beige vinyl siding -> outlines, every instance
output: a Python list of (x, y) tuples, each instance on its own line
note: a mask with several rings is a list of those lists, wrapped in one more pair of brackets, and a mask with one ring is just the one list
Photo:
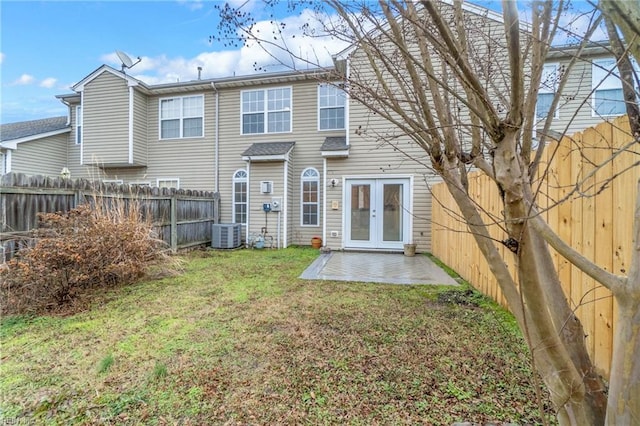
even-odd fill
[(148, 149), (148, 133), (147, 104), (147, 96), (141, 93), (138, 90), (134, 90), (134, 99), (133, 128), (133, 162), (137, 165), (147, 165)]
[(108, 72), (103, 72), (84, 87), (83, 100), (83, 163), (88, 164), (107, 164), (112, 163), (125, 164), (129, 162), (129, 90), (126, 81)]
[[(320, 208), (320, 225), (316, 227), (301, 227), (300, 180), (302, 171), (308, 167), (314, 167), (321, 175), (323, 162), (319, 149), (327, 136), (344, 136), (346, 131), (318, 131), (318, 113), (317, 92), (318, 82), (314, 80), (304, 81), (270, 85), (250, 86), (242, 88), (226, 88), (220, 90), (220, 183), (222, 222), (231, 222), (231, 212), (232, 176), (236, 170), (246, 168), (246, 162), (242, 160), (241, 154), (254, 143), (265, 142), (295, 142), (288, 167), (289, 180), (287, 190), (287, 202), (286, 207), (288, 244), (310, 245), (311, 236), (322, 234), (322, 204)], [(241, 135), (240, 94), (242, 90), (265, 89), (273, 87), (292, 87), (292, 132), (254, 135)], [(252, 213), (254, 208), (262, 208), (262, 203), (258, 204), (253, 186), (250, 198)], [(255, 178), (253, 172), (255, 167), (260, 167), (258, 161), (251, 164), (251, 175), (252, 185)], [(321, 177), (320, 193), (321, 201), (325, 200)]]
[[(278, 212), (272, 212), (265, 214), (263, 208), (263, 203), (271, 203), (273, 197), (280, 197), (284, 198), (284, 173), (285, 161), (274, 161), (272, 162), (254, 162), (251, 166), (249, 178), (250, 205), (248, 206), (249, 214), (249, 233), (253, 235), (259, 234), (262, 228), (266, 226), (268, 234), (272, 236), (275, 245), (277, 241), (277, 230)], [(262, 181), (268, 181), (273, 182), (271, 194), (262, 194), (260, 185)], [(281, 221), (280, 228), (282, 234), (284, 227), (284, 219), (281, 214)], [(281, 236), (280, 241), (284, 241)]]
[[(554, 118), (551, 127), (552, 130), (562, 133), (571, 134), (580, 131), (604, 121), (611, 121), (617, 117), (600, 117), (592, 115), (592, 61), (612, 57), (605, 55), (596, 55), (583, 60), (578, 60), (569, 72), (569, 76), (559, 102), (558, 114), (558, 118)], [(559, 68), (567, 67), (571, 59), (570, 57), (556, 59), (549, 59), (547, 63), (555, 63), (559, 64)], [(538, 127), (542, 127), (544, 123), (540, 123)]]
[(63, 133), (61, 134), (17, 144), (17, 149), (12, 151), (11, 160), (11, 171), (17, 173), (23, 173), (29, 175), (59, 176), (61, 172), (62, 168), (66, 166), (67, 148), (67, 141), (69, 137), (69, 133)]
[[(148, 145), (148, 166), (144, 173), (155, 182), (156, 178), (180, 177), (180, 188), (213, 191), (215, 187), (215, 92), (211, 91), (203, 92), (193, 92), (149, 97), (147, 105)], [(204, 95), (204, 137), (182, 138), (159, 140), (159, 117), (160, 99), (176, 96), (195, 96)], [(233, 175), (229, 174), (229, 182)]]
[[(348, 166), (343, 164), (349, 160), (345, 158), (327, 158), (326, 179), (329, 183), (332, 178), (337, 179), (337, 183), (335, 187), (328, 185), (324, 191), (326, 207), (326, 237), (323, 242), (328, 247), (337, 249), (343, 247), (343, 239), (344, 235), (343, 224), (343, 213), (344, 209), (343, 202), (344, 181), (343, 176), (348, 170)], [(337, 232), (337, 236), (331, 237), (331, 231)], [(333, 209), (333, 203), (337, 203), (337, 209)], [(324, 180), (324, 175), (322, 177), (321, 185)]]
[(296, 163), (295, 156), (293, 156), (287, 164), (287, 204), (286, 209), (287, 231), (286, 246), (293, 244), (305, 245), (304, 241), (297, 231), (300, 227), (298, 222), (296, 220), (295, 212), (300, 210), (294, 205), (293, 201), (295, 192), (295, 185), (297, 181), (295, 177)]

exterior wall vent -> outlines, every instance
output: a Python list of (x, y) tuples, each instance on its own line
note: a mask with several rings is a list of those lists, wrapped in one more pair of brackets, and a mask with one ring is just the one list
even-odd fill
[(272, 181), (261, 181), (260, 185), (261, 191), (261, 193), (266, 194), (272, 193), (273, 183)]
[(242, 224), (212, 224), (212, 248), (221, 249), (231, 249), (239, 247), (241, 244), (241, 230)]

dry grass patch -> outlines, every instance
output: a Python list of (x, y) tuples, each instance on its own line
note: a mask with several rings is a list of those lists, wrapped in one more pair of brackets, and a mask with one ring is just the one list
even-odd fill
[(24, 419), (39, 424), (414, 424), (450, 424), (455, 421), (541, 423), (525, 347), (508, 315), (483, 301), (481, 308), (437, 299), (444, 288), (298, 280), (299, 275), (318, 253), (304, 248), (275, 251), (196, 252), (187, 256), (184, 275), (134, 285), (107, 293), (91, 310), (71, 317), (12, 317), (2, 320), (3, 353), (0, 367), (1, 415), (6, 419)]

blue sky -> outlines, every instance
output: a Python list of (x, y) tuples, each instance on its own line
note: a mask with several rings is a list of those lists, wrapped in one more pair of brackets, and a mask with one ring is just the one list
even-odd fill
[(143, 61), (130, 70), (129, 74), (150, 84), (196, 79), (198, 66), (203, 66), (202, 77), (207, 78), (249, 74), (254, 72), (253, 62), (267, 60), (264, 53), (254, 49), (225, 50), (221, 45), (209, 43), (209, 35), (214, 34), (218, 20), (216, 2), (204, 1), (4, 1), (0, 1), (0, 20), (1, 100), (0, 121), (4, 123), (66, 115), (66, 108), (54, 95), (71, 92), (70, 87), (104, 63), (119, 69), (120, 63), (115, 54), (115, 50), (121, 50), (133, 58), (141, 56)]
[[(127, 73), (149, 84), (191, 80), (197, 78), (197, 66), (203, 67), (202, 78), (211, 78), (254, 73), (253, 63), (267, 64), (273, 61), (258, 47), (226, 50), (219, 44), (209, 44), (209, 35), (215, 34), (219, 15), (214, 6), (220, 2), (195, 0), (151, 1), (14, 1), (0, 0), (0, 79), (1, 87), (0, 122), (5, 123), (66, 115), (66, 107), (54, 96), (71, 92), (70, 86), (79, 81), (104, 63), (120, 69), (120, 62), (115, 54), (115, 50), (121, 50), (133, 58), (141, 57), (142, 61)], [(331, 53), (337, 53), (345, 47), (344, 43), (325, 39), (312, 40), (296, 38), (291, 46), (296, 51), (311, 51), (324, 57), (321, 62), (328, 63)], [(285, 18), (293, 29), (309, 19), (303, 15)], [(230, 0), (232, 4), (244, 4), (246, 0)], [(249, 0), (248, 9), (260, 3)]]

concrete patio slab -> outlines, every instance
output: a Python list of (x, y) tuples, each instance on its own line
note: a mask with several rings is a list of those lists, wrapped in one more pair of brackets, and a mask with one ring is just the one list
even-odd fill
[(331, 252), (320, 255), (302, 274), (299, 278), (314, 280), (330, 280), (368, 282), (395, 284), (420, 284), (459, 285), (457, 282), (425, 255), (419, 255), (408, 257), (401, 254), (361, 252)]

